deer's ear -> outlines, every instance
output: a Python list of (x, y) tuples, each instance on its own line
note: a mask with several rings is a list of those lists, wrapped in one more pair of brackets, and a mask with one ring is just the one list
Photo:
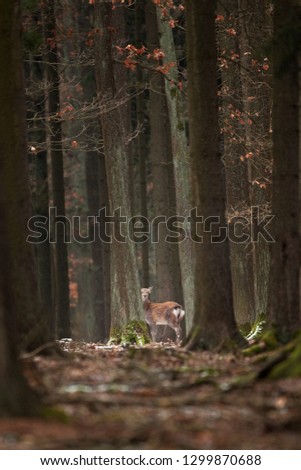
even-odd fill
[(153, 286), (151, 286), (148, 288), (149, 292), (151, 292), (153, 288)]

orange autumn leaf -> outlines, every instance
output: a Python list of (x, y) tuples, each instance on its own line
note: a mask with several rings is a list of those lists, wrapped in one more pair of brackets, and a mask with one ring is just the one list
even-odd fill
[(222, 15), (217, 15), (215, 20), (216, 22), (220, 22), (224, 21), (224, 16)]
[(165, 56), (164, 52), (161, 49), (157, 48), (155, 50), (154, 48), (152, 55), (155, 60), (159, 60)]
[(229, 28), (226, 30), (227, 34), (228, 34), (232, 36), (236, 36), (237, 34), (236, 30), (233, 28)]
[(127, 57), (124, 61), (124, 63), (125, 67), (131, 70), (135, 70), (136, 68), (137, 62), (132, 59), (129, 57)]

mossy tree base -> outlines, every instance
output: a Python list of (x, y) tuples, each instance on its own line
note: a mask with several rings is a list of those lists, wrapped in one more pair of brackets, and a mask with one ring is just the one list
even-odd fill
[(247, 342), (241, 335), (238, 331), (234, 331), (228, 335), (227, 334), (218, 336), (213, 332), (210, 336), (209, 334), (204, 335), (204, 331), (199, 325), (195, 325), (190, 332), (186, 340), (184, 345), (186, 350), (214, 350), (226, 353), (235, 351), (246, 347)]
[(129, 322), (123, 327), (119, 328), (112, 329), (109, 342), (110, 345), (117, 345), (119, 344), (128, 346), (129, 345), (134, 345), (143, 346), (151, 341), (146, 323), (142, 321), (133, 320)]
[(283, 345), (287, 344), (290, 337), (288, 336), (278, 335), (276, 329), (269, 329), (259, 334), (257, 338), (256, 337), (256, 342), (249, 347), (243, 350), (243, 354), (246, 356), (253, 356), (260, 353), (265, 352), (277, 350), (279, 348), (283, 347)]

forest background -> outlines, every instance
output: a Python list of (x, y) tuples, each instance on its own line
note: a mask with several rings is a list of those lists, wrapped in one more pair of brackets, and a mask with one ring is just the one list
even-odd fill
[[(199, 348), (217, 352), (236, 352), (243, 347), (246, 355), (280, 348), (258, 374), (300, 377), (300, 194), (300, 0), (150, 1), (111, 2), (96, 0), (14, 0), (9, 4), (1, 2), (0, 90), (1, 248), (1, 289), (0, 293), (1, 357), (0, 414), (35, 414), (41, 405), (25, 379), (20, 354), (39, 353), (62, 338), (85, 343), (143, 347), (149, 341), (139, 290), (153, 284), (155, 301), (174, 300), (185, 306), (185, 332), (182, 344), (186, 352)], [(175, 338), (173, 331), (162, 327), (157, 339), (171, 345)]]

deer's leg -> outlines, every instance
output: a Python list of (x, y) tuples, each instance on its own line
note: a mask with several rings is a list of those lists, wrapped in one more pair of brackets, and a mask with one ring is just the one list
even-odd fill
[(157, 325), (155, 324), (149, 324), (150, 328), (151, 338), (152, 338), (152, 342), (156, 342), (157, 330)]
[(179, 326), (175, 327), (174, 326), (174, 330), (176, 334), (176, 340), (178, 344), (181, 341), (182, 337), (182, 328)]

